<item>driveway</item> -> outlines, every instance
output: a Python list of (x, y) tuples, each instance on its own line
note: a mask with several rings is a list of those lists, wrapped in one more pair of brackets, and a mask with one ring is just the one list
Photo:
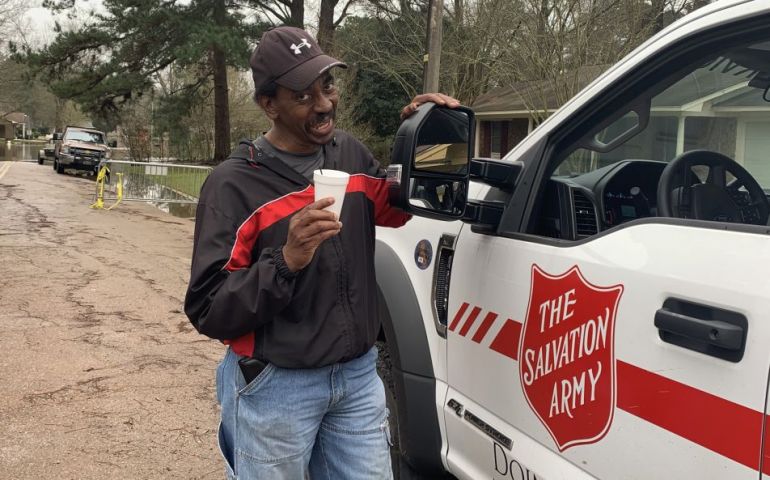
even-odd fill
[(213, 374), (224, 347), (196, 333), (182, 311), (192, 243), (193, 220), (173, 217), (149, 205), (124, 203), (111, 211), (89, 209), (95, 184), (90, 178), (56, 174), (50, 166), (27, 162), (0, 162), (0, 361), (0, 477), (4, 479), (184, 479), (223, 478), (222, 464), (215, 443), (218, 418)]

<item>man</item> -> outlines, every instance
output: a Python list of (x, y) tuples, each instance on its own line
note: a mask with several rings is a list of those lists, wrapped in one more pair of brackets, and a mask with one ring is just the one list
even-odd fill
[[(243, 142), (230, 157), (213, 171), (203, 186), (197, 212), (191, 277), (184, 309), (199, 332), (230, 345), (217, 371), (217, 396), (221, 406), (220, 445), (229, 478), (269, 480), (273, 479), (391, 479), (387, 414), (382, 383), (377, 375), (375, 342), (380, 328), (373, 260), (375, 224), (397, 227), (409, 220), (404, 212), (388, 207), (386, 186), (377, 162), (362, 144), (334, 126), (338, 95), (330, 69), (347, 65), (324, 54), (311, 35), (299, 28), (281, 27), (265, 32), (250, 61), (255, 87), (255, 99), (273, 124), (269, 131), (254, 142)], [(340, 218), (324, 209), (334, 202), (331, 198), (314, 201), (312, 171), (321, 168), (342, 170), (351, 174)], [(457, 100), (438, 94), (419, 95), (402, 112), (402, 118), (411, 114), (421, 102), (430, 101), (456, 107)]]

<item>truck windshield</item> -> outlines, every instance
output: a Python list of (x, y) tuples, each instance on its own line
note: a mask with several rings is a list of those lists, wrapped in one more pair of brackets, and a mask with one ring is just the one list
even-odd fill
[(85, 131), (79, 130), (73, 130), (67, 132), (66, 137), (67, 140), (72, 140), (103, 144), (104, 143), (103, 134), (96, 132)]
[[(635, 136), (608, 152), (593, 151), (588, 148), (578, 148), (560, 165), (554, 174), (560, 176), (572, 176), (584, 174), (626, 159), (642, 159), (668, 162), (684, 152), (701, 149), (719, 152), (742, 164), (765, 188), (770, 188), (770, 162), (766, 161), (770, 145), (770, 40), (738, 46), (720, 54), (706, 57), (681, 73), (673, 83), (661, 77), (661, 84), (668, 83), (651, 101), (649, 124)], [(599, 132), (587, 136), (586, 140), (592, 137), (607, 143), (638, 123), (637, 115), (630, 112)]]

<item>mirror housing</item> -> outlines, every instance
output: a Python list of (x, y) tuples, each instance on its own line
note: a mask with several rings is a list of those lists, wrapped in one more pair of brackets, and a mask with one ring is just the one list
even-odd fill
[(443, 220), (457, 220), (463, 217), (467, 202), (470, 174), (469, 169), (474, 143), (474, 114), (472, 110), (462, 106), (452, 109), (429, 102), (421, 105), (414, 114), (402, 122), (394, 141), (390, 165), (387, 170), (387, 180), (390, 204), (414, 215)]
[(511, 191), (515, 185), (516, 180), (523, 169), (523, 164), (520, 162), (506, 162), (499, 160), (484, 158), (473, 158), (470, 164), (470, 178), (500, 189), (507, 191)]

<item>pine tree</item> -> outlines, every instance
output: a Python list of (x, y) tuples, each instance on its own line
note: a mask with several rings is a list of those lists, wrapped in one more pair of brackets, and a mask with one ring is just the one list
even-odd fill
[[(186, 99), (200, 98), (200, 89), (213, 87), (215, 117), (214, 126), (215, 147), (213, 161), (217, 163), (225, 158), (230, 150), (230, 131), (227, 78), (227, 66), (243, 68), (248, 64), (249, 43), (255, 41), (266, 27), (264, 23), (247, 21), (238, 7), (251, 3), (242, 1), (237, 5), (231, 0), (194, 0), (184, 3), (173, 0), (103, 0), (105, 12), (93, 12), (73, 30), (64, 31), (57, 23), (55, 28), (56, 36), (53, 42), (42, 50), (17, 52), (17, 57), (29, 64), (49, 85), (55, 96), (76, 101), (83, 111), (97, 118), (106, 119), (113, 117), (134, 99), (152, 90), (158, 75), (171, 65), (196, 72), (188, 82), (174, 93), (176, 104), (190, 104)], [(73, 19), (76, 14), (74, 0), (45, 0), (43, 5), (54, 11), (65, 12)]]

